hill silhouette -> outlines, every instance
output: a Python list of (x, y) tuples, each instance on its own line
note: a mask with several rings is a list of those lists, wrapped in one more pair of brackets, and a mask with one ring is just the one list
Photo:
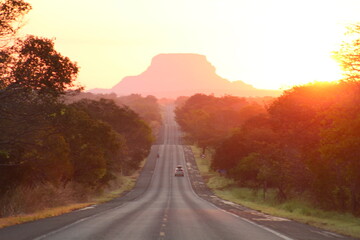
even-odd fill
[(232, 82), (217, 75), (215, 67), (210, 64), (204, 55), (186, 53), (160, 54), (153, 58), (150, 67), (138, 76), (129, 76), (124, 78), (111, 89), (94, 89), (89, 92), (96, 93), (115, 93), (120, 96), (135, 93), (145, 95), (153, 95), (157, 97), (175, 98), (179, 96), (190, 96), (196, 93), (222, 95), (226, 94), (240, 96), (276, 96), (280, 94), (280, 91), (270, 90), (265, 90), (257, 89), (252, 86), (241, 81), (236, 81)]

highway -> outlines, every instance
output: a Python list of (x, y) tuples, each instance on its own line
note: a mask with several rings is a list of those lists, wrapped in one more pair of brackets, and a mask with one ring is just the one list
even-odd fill
[[(193, 240), (216, 240), (223, 239), (256, 240), (327, 239), (351, 239), (338, 235), (319, 234), (319, 229), (312, 228), (305, 230), (308, 226), (290, 221), (265, 221), (267, 224), (262, 224), (232, 212), (228, 212), (212, 202), (208, 201), (196, 194), (189, 178), (191, 164), (186, 161), (186, 156), (185, 146), (181, 145), (179, 129), (174, 120), (173, 108), (169, 107), (166, 111), (164, 123), (164, 130), (162, 136), (152, 148), (146, 164), (134, 189), (123, 197), (104, 204), (90, 207), (59, 216), (5, 228), (0, 230), (0, 239), (12, 240), (31, 239), (49, 239), (53, 240), (88, 239), (159, 240), (163, 239), (176, 240), (188, 239)], [(185, 166), (185, 177), (174, 177), (174, 168), (180, 164)], [(292, 226), (301, 226), (295, 228), (301, 232), (297, 234), (292, 230)]]

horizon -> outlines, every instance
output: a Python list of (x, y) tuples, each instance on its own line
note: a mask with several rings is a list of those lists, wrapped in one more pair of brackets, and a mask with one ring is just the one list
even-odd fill
[(157, 55), (153, 58), (150, 66), (140, 74), (135, 76), (128, 76), (124, 78), (112, 88), (96, 88), (88, 90), (88, 92), (104, 94), (109, 93), (115, 93), (123, 96), (132, 94), (151, 95), (161, 98), (175, 98), (181, 96), (190, 96), (198, 93), (209, 94), (213, 94), (217, 96), (226, 95), (242, 96), (245, 97), (256, 96), (260, 97), (265, 96), (278, 96), (282, 92), (278, 90), (266, 90), (258, 89), (241, 81), (230, 81), (221, 77), (216, 73), (216, 69), (208, 59), (204, 55), (188, 53), (161, 54)]
[(21, 33), (46, 37), (55, 40), (55, 49), (77, 63), (80, 67), (79, 82), (87, 90), (95, 88), (111, 88), (127, 76), (137, 76), (146, 70), (154, 56), (164, 53), (191, 53), (205, 55), (215, 68), (218, 75), (230, 81), (242, 81), (259, 89), (273, 89), (284, 90), (294, 86), (316, 81), (333, 81), (342, 78), (340, 67), (332, 57), (332, 52), (338, 50), (343, 40), (347, 25), (359, 21), (360, 2), (353, 0), (314, 1), (290, 2), (283, 0), (268, 1), (264, 0), (250, 1), (246, 0), (236, 1), (199, 0), (195, 2), (189, 0), (165, 2), (160, 0), (149, 2), (142, 0), (140, 4), (128, 0), (120, 2), (108, 0), (101, 4), (96, 1), (56, 1), (32, 0), (31, 4), (33, 8), (25, 18), (26, 23)]

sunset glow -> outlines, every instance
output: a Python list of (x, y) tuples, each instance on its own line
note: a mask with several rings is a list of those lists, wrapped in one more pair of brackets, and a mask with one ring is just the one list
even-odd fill
[(79, 82), (88, 89), (97, 88), (111, 88), (124, 77), (141, 74), (149, 65), (153, 57), (161, 53), (196, 53), (204, 55), (216, 67), (218, 75), (231, 81), (241, 80), (258, 88), (283, 89), (299, 84), (315, 81), (331, 81), (341, 79), (341, 72), (337, 64), (331, 57), (331, 52), (338, 49), (343, 39), (346, 25), (360, 21), (360, 2), (356, 0), (309, 0), (299, 1), (277, 0), (174, 0), (170, 1), (158, 0), (149, 1), (145, 0), (131, 1), (106, 0), (101, 2), (93, 0), (30, 0), (33, 9), (26, 18), (26, 25), (21, 32), (55, 39), (55, 47), (62, 54), (77, 62), (80, 67)]

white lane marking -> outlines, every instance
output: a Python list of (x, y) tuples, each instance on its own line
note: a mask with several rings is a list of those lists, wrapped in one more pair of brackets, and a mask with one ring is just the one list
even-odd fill
[(310, 230), (313, 232), (327, 237), (338, 238), (345, 238), (344, 236), (338, 235), (338, 234), (326, 231), (318, 231)]
[[(228, 205), (236, 206), (238, 205), (234, 203), (226, 200), (221, 200), (222, 202)], [(215, 196), (210, 196), (213, 197), (217, 197)]]
[(82, 211), (95, 208), (97, 205), (93, 205), (83, 208), (76, 210), (78, 211)]
[(91, 217), (87, 217), (85, 218), (84, 218), (74, 222), (75, 223), (70, 224), (59, 229), (48, 233), (34, 239), (35, 240), (39, 240), (44, 239), (59, 232), (67, 229), (81, 222), (85, 221)]
[(322, 232), (328, 235), (340, 238), (345, 238), (345, 237), (338, 234), (326, 231), (324, 231)]
[[(258, 227), (275, 235), (285, 240), (295, 240), (295, 239), (288, 237), (267, 227), (260, 225), (252, 221), (239, 216), (235, 214), (222, 209), (210, 202), (205, 200), (196, 194), (191, 184), (190, 179), (189, 177), (186, 177), (187, 179), (191, 190), (195, 196), (196, 197), (202, 201), (203, 201), (209, 204), (223, 212), (229, 214), (246, 222), (250, 224)], [(184, 157), (184, 162), (185, 160), (185, 155)]]
[(267, 214), (254, 210), (247, 210), (243, 211), (259, 217), (261, 217), (253, 220), (262, 221), (292, 221), (290, 220), (285, 218), (273, 216)]
[[(103, 214), (105, 214), (110, 211), (116, 210), (125, 206), (128, 202), (125, 202), (120, 205), (116, 207), (112, 208), (106, 210), (90, 216), (80, 219), (74, 222), (56, 230), (50, 232), (42, 235), (38, 237), (33, 239), (34, 240), (41, 240), (46, 238), (50, 236), (58, 233), (71, 227), (87, 220), (91, 218), (94, 218)], [(151, 185), (154, 180), (154, 174), (153, 174), (150, 179), (150, 181), (148, 187)], [(155, 170), (160, 167), (159, 166), (158, 162), (156, 161), (155, 163), (154, 170)], [(140, 197), (145, 193), (143, 191), (143, 193), (136, 197), (134, 200)], [(150, 149), (153, 150), (153, 149), (154, 148)], [(163, 149), (162, 154), (164, 150)], [(133, 190), (134, 189), (130, 190), (133, 191)]]
[(257, 221), (272, 221), (276, 222), (285, 221), (289, 221), (291, 220), (281, 218), (273, 217), (267, 217), (265, 218), (255, 218), (252, 220)]
[(272, 233), (277, 236), (285, 240), (295, 240), (295, 239), (288, 237), (276, 231), (264, 226), (258, 224), (252, 221), (239, 216), (230, 212), (228, 212), (224, 210), (219, 208), (211, 203), (209, 204), (211, 204), (222, 211), (234, 216), (242, 220), (251, 224), (267, 231)]
[(33, 239), (34, 240), (41, 240), (46, 238), (50, 236), (58, 233), (69, 228), (87, 220), (93, 218), (100, 216), (109, 212), (110, 211), (116, 210), (125, 206), (127, 204), (125, 203), (122, 204), (116, 207), (112, 208), (106, 210), (90, 216), (80, 219), (74, 222), (56, 230), (50, 232), (42, 235), (38, 237)]

